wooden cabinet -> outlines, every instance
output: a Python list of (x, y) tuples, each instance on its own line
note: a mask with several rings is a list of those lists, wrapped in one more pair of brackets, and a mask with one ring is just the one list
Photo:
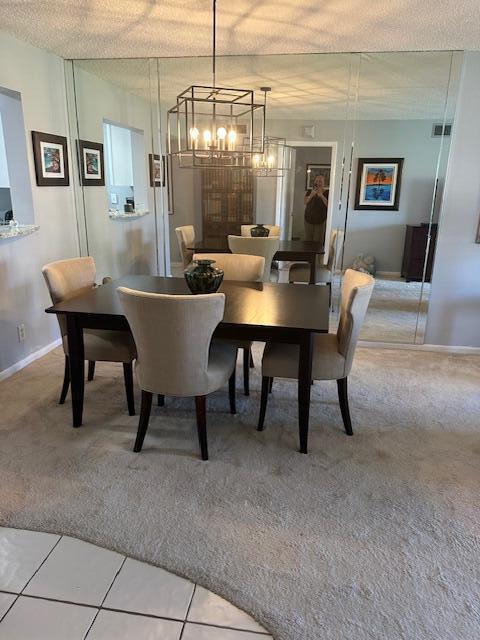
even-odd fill
[(240, 225), (245, 224), (253, 224), (254, 198), (254, 180), (251, 172), (243, 170), (237, 170), (229, 168), (223, 169), (207, 169), (202, 169), (202, 208), (203, 228), (202, 235), (204, 239), (220, 237), (224, 238), (229, 234), (240, 235)]
[[(407, 282), (412, 281), (422, 281), (424, 264), (428, 238), (429, 225), (425, 222), (417, 226), (407, 225), (406, 230), (404, 250), (401, 275)], [(425, 276), (425, 281), (430, 282), (436, 243), (437, 229), (437, 224), (431, 224), (431, 238), (427, 260), (427, 264)]]

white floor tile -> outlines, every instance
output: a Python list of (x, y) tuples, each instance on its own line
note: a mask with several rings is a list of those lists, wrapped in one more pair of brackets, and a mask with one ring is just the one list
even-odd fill
[(30, 579), (61, 536), (51, 534), (7, 528), (0, 528), (0, 589), (20, 593)]
[(121, 555), (72, 538), (63, 537), (55, 549), (25, 589), (26, 594), (93, 605), (100, 605), (124, 559)]
[(21, 596), (15, 603), (0, 624), (0, 640), (83, 640), (88, 629), (96, 613), (96, 609), (92, 608), (25, 597)]
[(179, 640), (183, 624), (179, 622), (155, 619), (137, 615), (106, 611), (101, 610), (85, 640)]
[(265, 632), (264, 628), (259, 625), (254, 619), (244, 612), (217, 595), (197, 585), (188, 616), (188, 620), (194, 622), (199, 622), (232, 628), (252, 631)]
[(104, 603), (105, 607), (183, 620), (187, 612), (194, 586), (190, 582), (163, 570), (131, 559), (127, 559), (115, 581)]
[(16, 596), (12, 594), (0, 593), (0, 619), (3, 617), (10, 607), (11, 605), (15, 600), (17, 596)]
[(248, 632), (233, 630), (223, 629), (190, 623), (187, 623), (183, 633), (182, 640), (273, 640), (271, 636)]

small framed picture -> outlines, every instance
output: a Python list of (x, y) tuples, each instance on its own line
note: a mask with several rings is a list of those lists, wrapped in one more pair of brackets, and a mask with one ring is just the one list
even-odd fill
[(78, 143), (80, 166), (81, 184), (84, 186), (105, 186), (104, 163), (103, 144), (89, 141), (79, 140)]
[(306, 164), (306, 191), (313, 188), (314, 181), (317, 176), (322, 175), (324, 179), (325, 188), (328, 189), (330, 184), (330, 180), (331, 168), (330, 164)]
[(355, 210), (383, 210), (398, 211), (403, 163), (404, 158), (358, 158), (355, 206)]
[(34, 131), (32, 131), (32, 140), (37, 186), (69, 186), (69, 174), (67, 141), (66, 137)]
[(149, 154), (149, 161), (150, 183), (150, 187), (165, 187), (165, 156), (160, 157), (158, 154)]

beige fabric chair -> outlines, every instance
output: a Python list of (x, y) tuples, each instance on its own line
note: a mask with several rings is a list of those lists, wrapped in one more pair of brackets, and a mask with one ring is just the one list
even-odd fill
[(224, 272), (224, 280), (241, 281), (255, 282), (262, 281), (264, 270), (265, 260), (262, 256), (221, 253), (207, 253), (203, 254), (195, 254), (192, 260), (210, 259), (215, 261), (215, 267), (221, 268)]
[[(268, 237), (280, 237), (281, 227), (277, 225), (271, 225), (265, 224), (264, 227), (268, 229), (270, 233)], [(255, 225), (241, 225), (241, 237), (251, 237), (251, 230)]]
[[(217, 254), (210, 253), (208, 254), (195, 254), (192, 260), (203, 259), (208, 259), (215, 260), (215, 266), (224, 270), (224, 280), (256, 282), (262, 281), (264, 270), (265, 259), (260, 256), (221, 253)], [(253, 367), (252, 342), (247, 340), (241, 340), (237, 341), (228, 341), (238, 349), (243, 349), (243, 373), (244, 395), (249, 396), (249, 368)]]
[(148, 293), (120, 287), (118, 291), (120, 301), (134, 337), (138, 353), (135, 368), (138, 383), (142, 391), (142, 405), (134, 451), (140, 452), (148, 426), (153, 393), (158, 394), (162, 400), (165, 395), (178, 396), (194, 396), (196, 401), (197, 426), (202, 458), (208, 459), (206, 427), (206, 396), (222, 387), (229, 379), (230, 405), (231, 412), (235, 414), (235, 380), (236, 348), (225, 342), (212, 341), (213, 332), (223, 317), (225, 297), (222, 293), (199, 295), (172, 295)]
[[(88, 380), (93, 380), (96, 361), (123, 362), (124, 377), (129, 414), (135, 415), (134, 402), (132, 361), (136, 356), (135, 345), (130, 333), (121, 331), (98, 330), (84, 329), (84, 345), (85, 359), (89, 361), (88, 374)], [(50, 295), (53, 304), (67, 300), (87, 292), (96, 286), (95, 281), (96, 271), (94, 259), (90, 257), (84, 257), (57, 261), (45, 265), (42, 270)], [(64, 380), (59, 403), (64, 404), (68, 392), (70, 381), (70, 374), (66, 319), (63, 315), (57, 315), (62, 337), (62, 342), (65, 355), (65, 363)], [(102, 280), (105, 285), (112, 279), (107, 277)]]
[[(347, 395), (347, 379), (351, 368), (357, 342), (374, 286), (374, 279), (369, 275), (349, 269), (345, 272), (342, 289), (339, 326), (336, 334), (317, 334), (314, 338), (312, 373), (312, 380), (337, 380), (339, 400), (345, 430), (348, 435), (353, 435)], [(295, 345), (268, 343), (265, 348), (262, 363), (262, 394), (258, 430), (263, 429), (268, 396), (274, 377), (291, 378), (295, 380), (298, 376), (299, 348)]]
[(237, 254), (241, 254), (261, 256), (265, 258), (264, 272), (262, 278), (263, 282), (270, 282), (271, 266), (274, 255), (278, 251), (280, 244), (279, 238), (273, 237), (266, 237), (257, 238), (228, 235), (228, 244), (232, 253)]
[(189, 266), (191, 262), (194, 251), (189, 249), (189, 247), (193, 246), (195, 242), (195, 233), (194, 228), (191, 224), (186, 226), (177, 227), (175, 231), (180, 252), (183, 261), (183, 265), (185, 268)]
[[(330, 236), (328, 259), (326, 264), (316, 264), (315, 281), (316, 284), (326, 284), (329, 288), (331, 302), (331, 289), (336, 263), (336, 256), (338, 229), (333, 229)], [(289, 275), (289, 283), (309, 283), (310, 279), (310, 264), (301, 262), (303, 263), (294, 263), (290, 266)]]

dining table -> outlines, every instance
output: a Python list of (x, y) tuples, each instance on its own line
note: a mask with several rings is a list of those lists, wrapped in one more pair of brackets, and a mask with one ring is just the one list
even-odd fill
[[(312, 372), (313, 344), (315, 334), (329, 332), (329, 301), (327, 288), (274, 283), (223, 281), (219, 290), (225, 294), (224, 316), (214, 332), (214, 338), (295, 344), (299, 345), (298, 380), (298, 419), (300, 452), (307, 453)], [(64, 316), (66, 320), (71, 382), (72, 416), (73, 427), (79, 427), (83, 424), (85, 363), (83, 329), (98, 329), (130, 331), (129, 325), (120, 304), (117, 287), (125, 287), (151, 293), (182, 295), (190, 293), (184, 278), (165, 277), (150, 275), (127, 275), (47, 308), (45, 312)]]
[[(294, 240), (280, 240), (279, 250), (273, 255), (273, 260), (280, 261), (286, 261), (305, 262), (309, 264), (310, 269), (309, 284), (316, 284), (316, 267), (318, 256), (323, 256), (325, 252), (323, 243), (314, 241)], [(228, 246), (228, 238), (225, 236), (215, 236), (197, 241), (187, 248), (187, 249), (196, 253), (229, 253), (231, 252)]]

